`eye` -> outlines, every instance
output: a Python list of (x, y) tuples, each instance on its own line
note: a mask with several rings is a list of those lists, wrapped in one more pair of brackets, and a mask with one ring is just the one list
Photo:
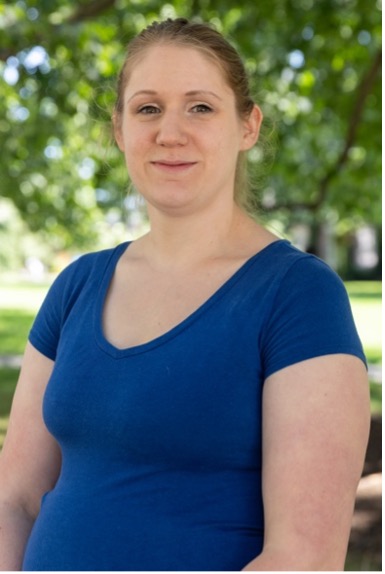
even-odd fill
[(205, 104), (198, 104), (194, 106), (191, 111), (194, 113), (209, 113), (213, 111), (211, 107)]
[(153, 105), (143, 105), (145, 106), (141, 106), (137, 111), (138, 114), (148, 115), (160, 113), (160, 109), (157, 107)]

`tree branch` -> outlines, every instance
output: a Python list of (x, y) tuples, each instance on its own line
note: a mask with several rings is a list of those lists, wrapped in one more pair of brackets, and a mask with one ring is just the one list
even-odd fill
[(348, 158), (349, 152), (356, 138), (358, 128), (361, 122), (366, 99), (371, 92), (377, 75), (381, 68), (382, 58), (382, 52), (380, 48), (376, 54), (372, 63), (368, 71), (362, 78), (357, 90), (357, 96), (350, 119), (343, 149), (335, 164), (326, 174), (320, 183), (319, 190), (319, 196), (315, 203), (314, 208), (317, 209), (322, 205), (326, 198), (330, 182), (341, 170)]
[[(73, 13), (73, 14), (62, 23), (57, 25), (51, 25), (51, 33), (55, 35), (55, 30), (59, 29), (65, 24), (74, 24), (82, 22), (86, 20), (94, 18), (101, 14), (101, 13), (114, 6), (116, 0), (92, 0), (90, 3), (84, 6), (79, 6)], [(11, 56), (16, 55), (20, 50), (16, 47), (0, 49), (0, 61), (6, 61)], [(30, 45), (35, 45), (41, 43), (42, 39), (41, 35), (36, 34), (33, 42), (30, 42)], [(17, 24), (13, 25), (17, 27)]]
[(88, 4), (83, 6), (79, 6), (75, 11), (66, 21), (68, 23), (78, 23), (95, 17), (109, 8), (114, 6), (116, 0), (93, 0)]
[(278, 203), (270, 207), (262, 208), (267, 212), (276, 211), (280, 209), (285, 209), (289, 210), (296, 209), (306, 209), (314, 212), (320, 208), (326, 199), (329, 187), (332, 180), (342, 169), (348, 158), (350, 149), (353, 145), (356, 138), (358, 128), (361, 122), (365, 104), (367, 97), (371, 92), (378, 73), (381, 69), (382, 59), (382, 52), (380, 48), (376, 54), (369, 69), (363, 76), (356, 92), (357, 96), (354, 104), (347, 131), (344, 147), (335, 164), (329, 170), (321, 180), (319, 186), (318, 196), (313, 202), (286, 202)]

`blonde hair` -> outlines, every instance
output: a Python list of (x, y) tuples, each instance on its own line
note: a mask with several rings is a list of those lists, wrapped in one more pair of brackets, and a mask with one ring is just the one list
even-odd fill
[[(117, 97), (114, 113), (118, 121), (124, 111), (124, 91), (129, 79), (131, 70), (146, 50), (155, 44), (168, 43), (194, 48), (202, 52), (219, 66), (224, 74), (225, 79), (235, 95), (236, 108), (240, 118), (248, 117), (252, 111), (255, 105), (250, 93), (249, 80), (243, 63), (237, 51), (222, 35), (207, 24), (189, 21), (182, 18), (177, 18), (153, 23), (145, 29), (128, 44), (126, 58), (118, 78), (117, 89)], [(246, 152), (240, 152), (238, 159), (235, 178), (234, 197), (236, 203), (248, 211), (253, 211), (254, 198), (252, 197), (249, 180)]]

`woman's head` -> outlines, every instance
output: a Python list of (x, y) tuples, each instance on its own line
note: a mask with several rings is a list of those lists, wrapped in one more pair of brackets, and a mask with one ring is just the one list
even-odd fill
[[(181, 18), (173, 20), (169, 19), (162, 22), (155, 22), (144, 30), (129, 43), (125, 61), (118, 79), (117, 96), (114, 115), (116, 125), (120, 124), (124, 108), (124, 92), (130, 80), (131, 74), (135, 67), (147, 53), (149, 49), (163, 45), (170, 45), (196, 49), (217, 66), (223, 75), (225, 82), (231, 89), (234, 95), (236, 110), (240, 120), (247, 118), (253, 111), (255, 105), (250, 93), (249, 83), (246, 71), (239, 54), (223, 36), (208, 25), (189, 21)], [(248, 209), (250, 203), (249, 198), (247, 167), (247, 160), (244, 152), (240, 152), (238, 160), (235, 182), (235, 199), (239, 205)]]
[(155, 22), (144, 30), (129, 43), (127, 56), (118, 80), (118, 95), (116, 105), (116, 111), (119, 115), (123, 110), (123, 97), (124, 89), (129, 79), (132, 68), (145, 51), (157, 44), (170, 44), (191, 47), (201, 51), (217, 63), (222, 70), (228, 84), (234, 92), (239, 116), (243, 117), (252, 111), (254, 103), (251, 97), (247, 75), (242, 61), (237, 52), (223, 36), (206, 24), (191, 22), (181, 18), (174, 20), (169, 19), (162, 22)]

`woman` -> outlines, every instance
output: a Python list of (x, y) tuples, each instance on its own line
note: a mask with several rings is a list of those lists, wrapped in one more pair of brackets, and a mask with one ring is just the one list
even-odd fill
[(131, 43), (118, 85), (118, 97), (113, 120), (117, 144), (123, 153), (132, 182), (145, 199), (152, 230), (137, 241), (85, 256), (67, 268), (54, 283), (32, 328), (14, 401), (8, 433), (1, 460), (1, 566), (9, 570), (332, 570), (343, 569), (357, 484), (360, 477), (368, 433), (368, 389), (364, 359), (342, 283), (324, 263), (280, 240), (251, 219), (245, 210), (244, 155), (257, 141), (263, 114), (250, 97), (244, 68), (233, 48), (210, 27), (179, 19), (153, 24)]

